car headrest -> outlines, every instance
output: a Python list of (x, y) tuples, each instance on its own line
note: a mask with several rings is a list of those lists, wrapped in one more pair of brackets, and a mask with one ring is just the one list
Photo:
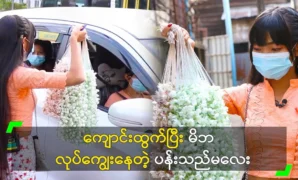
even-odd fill
[[(107, 85), (117, 85), (123, 88), (126, 83), (126, 81), (124, 78), (126, 67), (123, 67), (119, 69), (113, 68), (112, 68), (108, 65), (104, 63), (103, 63), (99, 65), (97, 71), (99, 77), (97, 77), (97, 87), (100, 88), (101, 88)], [(102, 82), (103, 81), (105, 82)]]

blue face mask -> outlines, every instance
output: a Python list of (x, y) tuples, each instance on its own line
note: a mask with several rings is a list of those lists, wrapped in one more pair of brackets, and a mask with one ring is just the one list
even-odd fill
[(140, 92), (145, 92), (146, 90), (146, 89), (142, 83), (137, 78), (133, 78), (132, 81), (132, 85), (131, 86), (135, 91)]
[(290, 53), (288, 52), (274, 53), (258, 53), (254, 52), (252, 53), (253, 59), (253, 63), (256, 68), (265, 78), (269, 79), (273, 79), (277, 80), (281, 79), (284, 75), (286, 75), (289, 70), (293, 65), (291, 61), (290, 60)]
[(41, 56), (30, 54), (27, 59), (30, 63), (32, 66), (38, 66), (45, 62), (45, 57), (43, 56)]

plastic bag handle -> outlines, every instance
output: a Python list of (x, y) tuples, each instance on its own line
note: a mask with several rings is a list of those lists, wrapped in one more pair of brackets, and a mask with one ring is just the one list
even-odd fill
[(85, 71), (86, 70), (91, 70), (93, 69), (90, 61), (89, 51), (88, 49), (87, 40), (85, 40), (84, 42), (83, 40), (82, 47), (82, 58)]
[[(83, 65), (85, 70), (91, 70), (93, 69), (90, 61), (89, 51), (88, 49), (87, 40), (86, 40), (81, 43), (78, 42), (79, 46), (80, 44), (82, 57)], [(69, 65), (68, 70), (69, 70), (71, 62), (71, 48), (70, 44), (68, 44), (65, 52), (61, 59), (61, 61), (62, 61), (67, 64)]]

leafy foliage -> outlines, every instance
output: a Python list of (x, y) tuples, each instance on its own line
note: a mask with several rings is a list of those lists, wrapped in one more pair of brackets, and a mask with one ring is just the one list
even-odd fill
[[(4, 11), (11, 10), (12, 2), (13, 1), (0, 0), (0, 11)], [(14, 3), (14, 9), (26, 9), (27, 7), (27, 5), (23, 3)]]

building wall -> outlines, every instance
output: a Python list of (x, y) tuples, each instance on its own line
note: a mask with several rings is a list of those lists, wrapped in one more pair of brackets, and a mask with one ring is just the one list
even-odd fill
[(242, 43), (247, 42), (249, 41), (248, 37), (250, 29), (254, 21), (254, 18), (248, 18), (244, 19), (240, 19), (234, 20), (232, 22), (233, 33), (233, 37), (234, 43)]
[(184, 0), (155, 0), (155, 10), (162, 11), (166, 12), (169, 16), (170, 18), (170, 22), (177, 24), (178, 24), (184, 28), (187, 28), (188, 21), (187, 20), (187, 16), (185, 4)]
[[(194, 3), (190, 5), (194, 8), (196, 14), (195, 15), (197, 19), (197, 26), (201, 28), (207, 28), (208, 30), (208, 36), (212, 36), (221, 35), (225, 34), (225, 24), (221, 17), (223, 13), (223, 9), (222, 0), (207, 0), (205, 1), (201, 0), (201, 2), (199, 3)], [(247, 7), (257, 7), (257, 1), (255, 0), (230, 0), (230, 8)], [(290, 1), (288, 0), (264, 0), (265, 5), (272, 4), (278, 4), (287, 3)], [(298, 7), (298, 2), (297, 5)], [(194, 32), (197, 33), (199, 32)]]

